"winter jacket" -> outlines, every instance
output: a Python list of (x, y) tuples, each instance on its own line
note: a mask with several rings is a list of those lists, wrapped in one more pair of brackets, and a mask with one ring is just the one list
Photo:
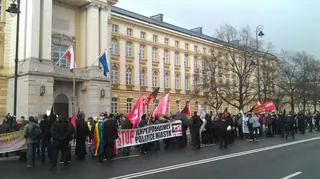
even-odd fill
[(37, 143), (38, 141), (39, 140), (35, 140), (31, 138), (31, 132), (34, 127), (39, 127), (39, 125), (38, 124), (34, 122), (31, 122), (27, 124), (24, 129), (24, 136), (26, 140), (27, 145), (28, 144), (33, 143)]

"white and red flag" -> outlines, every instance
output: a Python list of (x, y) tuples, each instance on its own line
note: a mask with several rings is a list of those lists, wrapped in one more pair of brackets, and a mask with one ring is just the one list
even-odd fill
[(66, 60), (69, 62), (70, 66), (69, 68), (72, 73), (75, 68), (75, 64), (74, 51), (73, 46), (70, 46), (70, 47), (67, 52), (66, 55)]
[(136, 128), (140, 122), (141, 120), (141, 118), (144, 113), (144, 106), (143, 102), (144, 100), (144, 96), (143, 98), (142, 94), (136, 102), (134, 106), (131, 110), (129, 114), (128, 113), (127, 117), (131, 122), (133, 126), (133, 128)]
[(153, 112), (152, 116), (155, 117), (155, 116), (159, 116), (167, 114), (169, 104), (170, 98), (169, 93), (164, 96), (164, 97), (160, 102)]

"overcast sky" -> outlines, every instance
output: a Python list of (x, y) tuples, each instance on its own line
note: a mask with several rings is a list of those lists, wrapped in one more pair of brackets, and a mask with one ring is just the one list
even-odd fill
[(176, 25), (186, 28), (192, 28), (202, 26), (205, 34), (212, 36), (221, 25), (228, 24), (238, 28), (249, 25), (254, 33), (256, 26), (260, 24), (264, 25), (264, 40), (273, 43), (276, 53), (282, 50), (304, 51), (320, 59), (320, 0), (120, 0), (116, 6), (147, 16), (154, 15), (160, 13), (164, 13), (164, 21)]

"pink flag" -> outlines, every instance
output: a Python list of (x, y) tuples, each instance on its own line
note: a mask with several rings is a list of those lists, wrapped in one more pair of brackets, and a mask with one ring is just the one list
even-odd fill
[(129, 114), (127, 116), (128, 118), (131, 122), (133, 126), (133, 128), (137, 128), (135, 127), (140, 123), (142, 115), (144, 114), (144, 107), (143, 100), (144, 102), (144, 97), (141, 95), (134, 106), (131, 110)]
[(74, 113), (71, 118), (71, 123), (74, 128), (76, 128), (76, 114)]
[(153, 112), (153, 117), (158, 116), (165, 115), (167, 112), (170, 98), (169, 100), (169, 93), (165, 95), (165, 96), (155, 109)]

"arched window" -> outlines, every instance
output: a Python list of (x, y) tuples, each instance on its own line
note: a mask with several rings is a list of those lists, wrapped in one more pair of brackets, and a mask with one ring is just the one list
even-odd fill
[(158, 85), (158, 74), (155, 70), (153, 73), (152, 79), (153, 78), (152, 82), (152, 86), (155, 87), (159, 86)]
[(132, 72), (131, 68), (128, 68), (126, 72), (126, 83), (127, 85), (131, 85), (132, 83)]
[(116, 66), (114, 66), (113, 65), (111, 74), (112, 84), (117, 84), (118, 80), (118, 71)]

